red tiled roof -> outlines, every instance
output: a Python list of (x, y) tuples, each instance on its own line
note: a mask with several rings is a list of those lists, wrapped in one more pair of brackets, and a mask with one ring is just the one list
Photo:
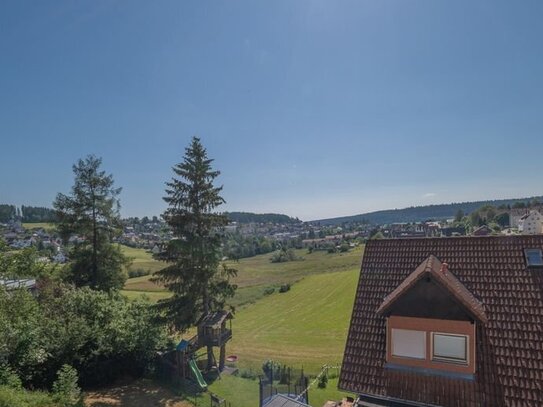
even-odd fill
[(395, 290), (386, 297), (376, 312), (382, 316), (392, 304), (418, 282), (422, 278), (427, 274), (429, 274), (446, 289), (450, 292), (450, 294), (472, 314), (479, 321), (485, 323), (487, 320), (482, 304), (473, 295), (448, 269), (448, 265), (444, 266), (442, 262), (433, 255), (430, 255), (409, 276), (405, 278)]
[[(357, 393), (395, 398), (436, 405), (464, 407), (469, 406), (543, 406), (543, 268), (526, 267), (524, 248), (543, 248), (543, 235), (530, 236), (504, 236), (375, 240), (367, 243), (341, 371), (339, 388)], [(477, 356), (474, 380), (428, 375), (384, 368), (386, 352), (386, 318), (376, 313), (386, 297), (402, 284), (430, 254), (449, 264), (449, 270), (472, 296), (477, 299), (486, 318), (486, 323), (477, 324), (476, 352)]]

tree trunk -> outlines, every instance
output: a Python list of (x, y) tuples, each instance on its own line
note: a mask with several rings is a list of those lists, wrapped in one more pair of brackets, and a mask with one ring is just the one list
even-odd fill
[[(204, 287), (203, 294), (204, 316), (208, 314), (209, 314), (210, 310), (209, 299), (207, 288), (208, 287)], [(208, 372), (213, 366), (214, 357), (213, 352), (213, 347), (209, 345), (207, 347), (207, 368)]]
[(96, 286), (98, 282), (98, 278), (97, 273), (98, 275), (97, 258), (97, 232), (96, 209), (96, 199), (93, 188), (91, 189), (92, 195), (92, 207), (93, 229), (93, 239), (92, 248), (93, 252), (92, 259), (92, 277), (93, 285)]

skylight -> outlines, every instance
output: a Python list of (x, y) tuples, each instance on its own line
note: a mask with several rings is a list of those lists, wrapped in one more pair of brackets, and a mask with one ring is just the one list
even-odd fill
[(540, 249), (525, 249), (525, 255), (528, 267), (529, 266), (543, 266), (543, 259), (542, 250)]

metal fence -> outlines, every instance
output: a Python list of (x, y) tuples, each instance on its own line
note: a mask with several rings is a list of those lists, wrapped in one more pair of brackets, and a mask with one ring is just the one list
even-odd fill
[(302, 402), (309, 404), (308, 388), (309, 382), (308, 378), (304, 375), (303, 370), (298, 370), (283, 366), (277, 366), (271, 368), (265, 372), (265, 375), (259, 378), (259, 406), (263, 407), (274, 395), (283, 394)]

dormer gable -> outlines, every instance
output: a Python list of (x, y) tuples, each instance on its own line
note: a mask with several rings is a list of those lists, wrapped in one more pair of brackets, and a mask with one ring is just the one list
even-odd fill
[(449, 320), (476, 320), (484, 324), (487, 320), (482, 304), (456, 277), (449, 269), (447, 263), (442, 263), (435, 255), (430, 255), (385, 298), (377, 310), (378, 315), (388, 316), (393, 315), (410, 317), (431, 318)]

